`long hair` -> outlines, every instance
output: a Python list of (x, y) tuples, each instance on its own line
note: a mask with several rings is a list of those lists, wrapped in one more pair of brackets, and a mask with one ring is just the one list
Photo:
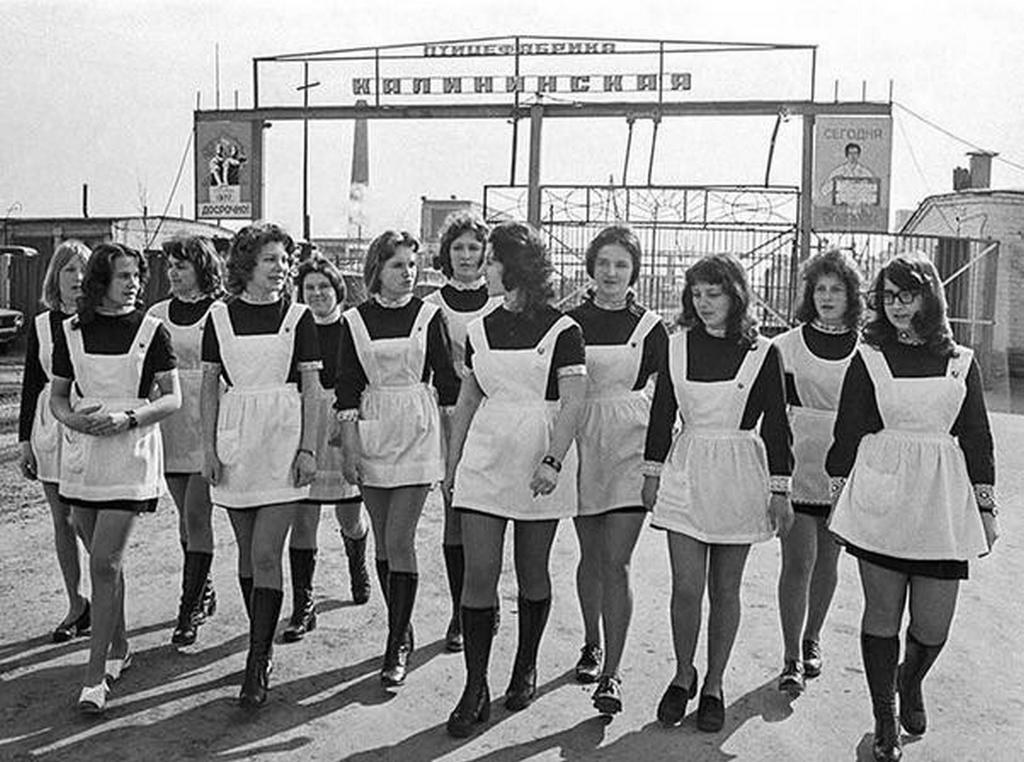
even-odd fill
[[(235, 296), (241, 294), (251, 279), (252, 273), (255, 269), (260, 251), (268, 243), (280, 242), (290, 258), (294, 253), (295, 249), (294, 239), (281, 227), (273, 223), (255, 223), (242, 228), (232, 238), (226, 263), (227, 276), (226, 291)], [(282, 298), (288, 300), (290, 289), (290, 276), (282, 289)]]
[(115, 260), (119, 257), (133, 258), (137, 261), (140, 280), (140, 295), (148, 281), (149, 269), (147, 259), (138, 251), (118, 243), (102, 243), (93, 250), (87, 264), (82, 285), (82, 292), (78, 300), (78, 320), (76, 324), (88, 324), (95, 318), (97, 306), (99, 307), (111, 284), (114, 271)]
[(303, 291), (304, 280), (310, 275), (316, 273), (325, 277), (331, 284), (335, 292), (338, 305), (343, 307), (346, 297), (346, 289), (343, 277), (335, 265), (323, 257), (315, 254), (299, 265), (296, 277), (296, 298), (299, 303), (305, 303)]
[(511, 221), (501, 223), (492, 229), (489, 238), (493, 258), (502, 265), (502, 283), (506, 291), (518, 290), (521, 307), (524, 315), (531, 318), (550, 303), (554, 296), (554, 290), (551, 282), (553, 270), (546, 247), (538, 232), (531, 226), (525, 223)]
[(60, 289), (60, 273), (74, 258), (81, 258), (83, 265), (87, 265), (91, 251), (84, 243), (76, 239), (70, 239), (61, 243), (54, 252), (49, 261), (43, 280), (40, 301), (42, 305), (51, 310), (59, 310), (62, 306), (62, 301)]
[[(474, 237), (482, 246), (486, 244), (489, 232), (487, 224), (476, 214), (467, 210), (460, 210), (448, 215), (445, 219), (440, 237), (439, 251), (433, 260), (433, 266), (438, 269), (448, 278), (453, 277), (453, 270), (450, 249), (455, 240), (467, 232), (472, 233)], [(482, 250), (481, 255), (481, 267), (485, 256)]]
[(721, 286), (730, 299), (730, 306), (726, 322), (726, 337), (735, 340), (741, 347), (753, 347), (758, 335), (757, 322), (749, 310), (753, 301), (746, 272), (739, 260), (730, 254), (711, 254), (700, 259), (686, 271), (684, 288), (681, 296), (682, 312), (677, 321), (681, 327), (690, 328), (702, 324), (693, 302), (693, 287), (698, 283)]
[(166, 257), (184, 261), (191, 263), (196, 274), (196, 284), (199, 291), (203, 296), (217, 298), (224, 294), (221, 259), (212, 240), (203, 236), (189, 236), (168, 241), (162, 244), (162, 249)]
[(632, 270), (629, 282), (630, 286), (634, 285), (639, 277), (641, 261), (641, 248), (638, 238), (630, 227), (623, 225), (612, 225), (602, 229), (592, 240), (585, 251), (585, 266), (588, 276), (594, 277), (596, 259), (599, 251), (607, 245), (617, 245), (623, 248), (630, 256), (632, 263)]
[(883, 298), (885, 280), (889, 280), (898, 289), (920, 294), (922, 298), (921, 308), (911, 321), (915, 331), (931, 352), (941, 357), (956, 356), (956, 347), (948, 320), (945, 294), (938, 272), (933, 263), (922, 255), (897, 255), (881, 269), (874, 280), (869, 296), (870, 303), (874, 316), (863, 328), (863, 339), (865, 343), (878, 348), (897, 341), (897, 331), (886, 315)]
[(385, 263), (396, 255), (398, 248), (407, 247), (414, 253), (419, 251), (419, 241), (407, 231), (401, 231), (387, 230), (372, 241), (367, 251), (364, 262), (363, 277), (369, 294), (379, 293), (381, 287), (380, 275)]
[(853, 260), (842, 250), (834, 248), (810, 257), (801, 271), (803, 286), (801, 297), (795, 316), (798, 321), (804, 323), (810, 322), (819, 317), (814, 302), (814, 292), (820, 278), (827, 275), (835, 276), (845, 285), (847, 303), (843, 317), (846, 327), (854, 329), (859, 326), (863, 306), (861, 296), (861, 277)]

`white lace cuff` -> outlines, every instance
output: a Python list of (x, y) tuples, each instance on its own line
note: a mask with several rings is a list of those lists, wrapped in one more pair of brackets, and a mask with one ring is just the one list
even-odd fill
[(641, 473), (645, 476), (653, 476), (660, 477), (664, 465), (662, 462), (645, 460), (641, 465)]
[(769, 481), (770, 491), (775, 494), (781, 494), (788, 495), (791, 491), (791, 476), (785, 475), (771, 475)]
[(451, 417), (455, 409), (454, 405), (449, 406), (440, 406), (440, 414), (445, 417)]
[(557, 368), (557, 379), (576, 376), (586, 376), (587, 374), (586, 365), (569, 365)]
[(335, 416), (338, 421), (343, 422), (357, 422), (359, 419), (359, 412), (358, 408), (351, 408), (353, 409), (339, 410), (335, 410)]

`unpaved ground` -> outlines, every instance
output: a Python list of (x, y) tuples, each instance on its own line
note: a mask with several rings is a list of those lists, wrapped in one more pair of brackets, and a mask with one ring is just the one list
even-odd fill
[[(53, 552), (48, 513), (37, 486), (22, 482), (12, 460), (14, 431), (0, 432), (0, 635), (0, 759), (141, 760), (207, 759), (556, 760), (869, 760), (871, 719), (856, 635), (861, 602), (853, 563), (842, 559), (841, 584), (824, 636), (825, 673), (796, 701), (785, 700), (773, 687), (781, 653), (773, 590), (779, 555), (774, 542), (753, 551), (744, 588), (744, 618), (726, 680), (727, 720), (721, 734), (699, 734), (690, 715), (680, 729), (664, 730), (654, 720), (654, 709), (673, 669), (667, 610), (667, 555), (661, 533), (644, 530), (635, 562), (636, 614), (624, 665), (625, 712), (608, 722), (594, 714), (587, 689), (570, 680), (581, 638), (574, 591), (575, 538), (567, 521), (560, 528), (552, 563), (556, 600), (540, 657), (541, 697), (528, 710), (512, 715), (496, 700), (486, 731), (460, 742), (447, 737), (443, 725), (462, 688), (462, 656), (445, 653), (441, 644), (449, 610), (440, 549), (440, 505), (435, 493), (430, 499), (420, 531), (421, 592), (414, 615), (419, 645), (406, 686), (386, 692), (377, 677), (386, 619), (378, 589), (365, 607), (350, 605), (341, 542), (325, 511), (317, 576), (320, 625), (302, 644), (277, 646), (270, 703), (256, 714), (246, 714), (234, 705), (246, 648), (244, 616), (234, 577), (234, 550), (225, 515), (216, 513), (217, 554), (214, 573), (222, 607), (194, 646), (180, 651), (168, 645), (176, 605), (180, 556), (171, 504), (139, 522), (128, 556), (128, 619), (136, 664), (115, 687), (107, 714), (101, 720), (83, 719), (74, 711), (87, 641), (52, 645), (47, 635), (64, 613), (64, 597)], [(1024, 513), (1024, 418), (995, 415), (1005, 536), (993, 557), (975, 564), (962, 596), (951, 641), (926, 684), (931, 714), (928, 735), (906, 745), (906, 760), (1019, 760), (1024, 758), (1024, 657), (1021, 653)], [(502, 624), (491, 663), (492, 692), (500, 695), (508, 678), (515, 641), (515, 587), (508, 560), (502, 584)]]

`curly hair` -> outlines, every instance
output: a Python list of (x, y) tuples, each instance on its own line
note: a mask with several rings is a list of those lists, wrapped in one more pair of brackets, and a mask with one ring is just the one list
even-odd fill
[[(95, 318), (96, 310), (101, 304), (112, 282), (116, 258), (127, 257), (137, 260), (140, 282), (140, 296), (144, 289), (149, 277), (149, 267), (145, 256), (138, 251), (121, 244), (113, 243), (102, 243), (95, 248), (89, 258), (83, 280), (81, 295), (78, 299), (78, 324), (84, 325), (90, 323)], [(137, 302), (136, 306), (142, 306)]]
[(299, 303), (304, 303), (303, 287), (305, 279), (310, 275), (315, 273), (324, 276), (331, 284), (336, 295), (336, 299), (339, 306), (344, 304), (346, 297), (346, 289), (344, 280), (340, 272), (334, 264), (320, 255), (314, 254), (299, 265), (296, 277), (296, 298)]
[(840, 280), (845, 287), (847, 303), (843, 317), (844, 323), (848, 328), (856, 328), (860, 323), (863, 306), (861, 296), (861, 278), (856, 265), (850, 257), (840, 249), (833, 248), (810, 257), (802, 268), (801, 276), (804, 286), (795, 315), (796, 320), (803, 323), (810, 322), (819, 317), (815, 305), (813, 295), (818, 282), (824, 276), (831, 275)]
[(629, 282), (630, 286), (634, 285), (639, 277), (641, 261), (641, 248), (638, 238), (630, 227), (623, 225), (613, 225), (603, 228), (592, 240), (585, 251), (585, 265), (588, 276), (594, 277), (596, 259), (599, 252), (603, 247), (610, 245), (617, 245), (623, 248), (629, 254), (632, 261), (632, 271)]
[(363, 272), (363, 279), (369, 293), (373, 294), (381, 291), (380, 275), (385, 263), (396, 255), (398, 249), (402, 247), (410, 248), (413, 253), (419, 252), (419, 243), (416, 238), (406, 231), (387, 230), (372, 241), (365, 256)]
[(501, 223), (492, 229), (489, 238), (493, 259), (502, 265), (502, 284), (506, 291), (517, 290), (524, 315), (530, 317), (549, 305), (554, 296), (552, 282), (553, 268), (545, 245), (538, 232), (529, 224), (510, 221)]
[(54, 252), (48, 263), (43, 280), (40, 302), (48, 309), (53, 310), (61, 309), (62, 303), (62, 298), (60, 290), (60, 273), (72, 260), (79, 258), (85, 266), (90, 258), (91, 250), (82, 242), (75, 239), (70, 239), (61, 243)]
[(222, 273), (222, 261), (212, 240), (203, 236), (188, 236), (167, 241), (162, 244), (162, 249), (166, 258), (189, 262), (193, 267), (196, 275), (196, 286), (203, 296), (218, 298), (224, 293)]
[[(291, 236), (280, 226), (273, 223), (254, 223), (239, 230), (232, 238), (226, 263), (227, 277), (226, 288), (229, 293), (236, 296), (242, 293), (249, 282), (256, 266), (261, 249), (267, 244), (278, 242), (282, 244), (290, 258), (295, 252), (295, 243)], [(291, 290), (289, 281), (282, 290), (282, 297), (286, 299)]]
[[(482, 245), (486, 244), (489, 232), (489, 228), (482, 218), (470, 210), (459, 210), (448, 215), (444, 222), (440, 236), (439, 253), (433, 257), (433, 267), (441, 271), (447, 278), (453, 277), (450, 248), (454, 241), (467, 232), (472, 233), (475, 239)], [(484, 259), (483, 252), (481, 253), (481, 267)]]
[(931, 352), (941, 357), (956, 356), (956, 346), (948, 320), (946, 301), (943, 286), (935, 265), (923, 255), (898, 255), (889, 261), (878, 273), (869, 292), (869, 300), (874, 316), (865, 326), (862, 333), (864, 342), (879, 349), (898, 340), (897, 331), (885, 313), (883, 297), (886, 279), (899, 289), (921, 294), (922, 299), (921, 308), (911, 321), (913, 328)]
[(685, 272), (685, 285), (681, 296), (682, 312), (676, 321), (681, 327), (688, 328), (703, 324), (696, 310), (693, 300), (693, 287), (698, 283), (721, 286), (731, 301), (726, 322), (726, 336), (733, 339), (741, 346), (749, 348), (753, 346), (758, 336), (757, 321), (750, 311), (753, 300), (746, 271), (737, 258), (729, 253), (704, 256)]

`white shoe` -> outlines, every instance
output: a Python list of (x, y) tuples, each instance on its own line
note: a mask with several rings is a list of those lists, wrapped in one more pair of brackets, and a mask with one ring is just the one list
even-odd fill
[(129, 669), (132, 665), (133, 661), (133, 653), (130, 646), (124, 656), (120, 658), (107, 659), (105, 663), (105, 674), (107, 679), (111, 682), (115, 682), (121, 677), (122, 673)]
[(105, 680), (97, 685), (83, 687), (78, 702), (78, 707), (81, 712), (94, 715), (103, 713), (106, 707), (107, 695), (109, 690)]

